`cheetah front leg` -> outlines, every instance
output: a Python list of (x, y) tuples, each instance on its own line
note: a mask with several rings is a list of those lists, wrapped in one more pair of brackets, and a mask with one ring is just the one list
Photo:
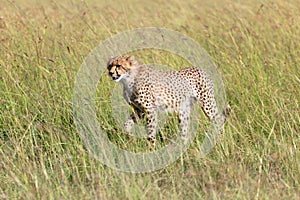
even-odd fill
[(137, 123), (138, 123), (138, 121), (144, 117), (144, 112), (140, 109), (134, 106), (133, 105), (134, 110), (131, 114), (127, 121), (124, 124), (124, 129), (126, 133), (126, 134), (131, 135), (131, 131), (134, 124)]
[(132, 119), (132, 114), (124, 124), (124, 129), (126, 134), (131, 135), (132, 135), (131, 131), (133, 126), (135, 122), (133, 118)]
[(151, 109), (147, 109), (146, 112), (147, 130), (147, 139), (149, 142), (149, 149), (150, 151), (154, 150), (155, 146), (156, 138), (157, 120), (157, 118), (158, 114), (156, 109), (154, 108), (149, 108)]

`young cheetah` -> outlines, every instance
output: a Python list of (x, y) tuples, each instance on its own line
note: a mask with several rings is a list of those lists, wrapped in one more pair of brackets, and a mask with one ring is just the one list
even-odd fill
[(207, 117), (221, 129), (226, 120), (226, 116), (225, 112), (219, 113), (214, 96), (214, 90), (212, 81), (204, 71), (196, 67), (188, 68), (177, 71), (163, 71), (149, 67), (136, 61), (133, 56), (117, 56), (110, 59), (107, 66), (110, 75), (114, 81), (123, 83), (123, 95), (128, 104), (134, 108), (134, 112), (125, 124), (125, 130), (129, 132), (134, 124), (139, 118), (146, 117), (147, 127), (147, 138), (150, 143), (150, 151), (155, 147), (158, 110), (163, 109), (167, 111), (176, 112), (178, 115), (181, 132), (181, 137), (185, 142), (188, 132), (190, 115), (193, 99), (198, 101)]

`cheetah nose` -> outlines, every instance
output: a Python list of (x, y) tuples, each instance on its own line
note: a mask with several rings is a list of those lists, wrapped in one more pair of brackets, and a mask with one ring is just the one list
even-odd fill
[(109, 75), (112, 76), (113, 76), (114, 72), (109, 72)]

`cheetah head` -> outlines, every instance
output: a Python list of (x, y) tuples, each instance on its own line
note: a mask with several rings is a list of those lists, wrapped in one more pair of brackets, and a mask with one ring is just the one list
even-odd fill
[(111, 76), (114, 81), (118, 82), (120, 81), (127, 76), (128, 76), (130, 70), (136, 66), (137, 66), (137, 62), (134, 57), (135, 56), (126, 56), (122, 55), (124, 56), (120, 56), (112, 57), (108, 62), (107, 67), (109, 75), (110, 76)]

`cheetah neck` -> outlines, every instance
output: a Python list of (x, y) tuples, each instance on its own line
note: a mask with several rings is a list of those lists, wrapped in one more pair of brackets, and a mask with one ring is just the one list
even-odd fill
[(144, 67), (143, 65), (139, 65), (137, 66), (136, 66), (127, 71), (126, 75), (119, 80), (122, 84), (123, 86), (123, 90), (128, 92), (131, 93), (133, 89), (136, 82), (136, 78), (138, 77), (140, 72)]
[(128, 70), (126, 74), (121, 75), (117, 82), (121, 81), (123, 84), (128, 85), (129, 83), (133, 83), (135, 79), (136, 76), (140, 70), (142, 66), (135, 66), (135, 67)]

